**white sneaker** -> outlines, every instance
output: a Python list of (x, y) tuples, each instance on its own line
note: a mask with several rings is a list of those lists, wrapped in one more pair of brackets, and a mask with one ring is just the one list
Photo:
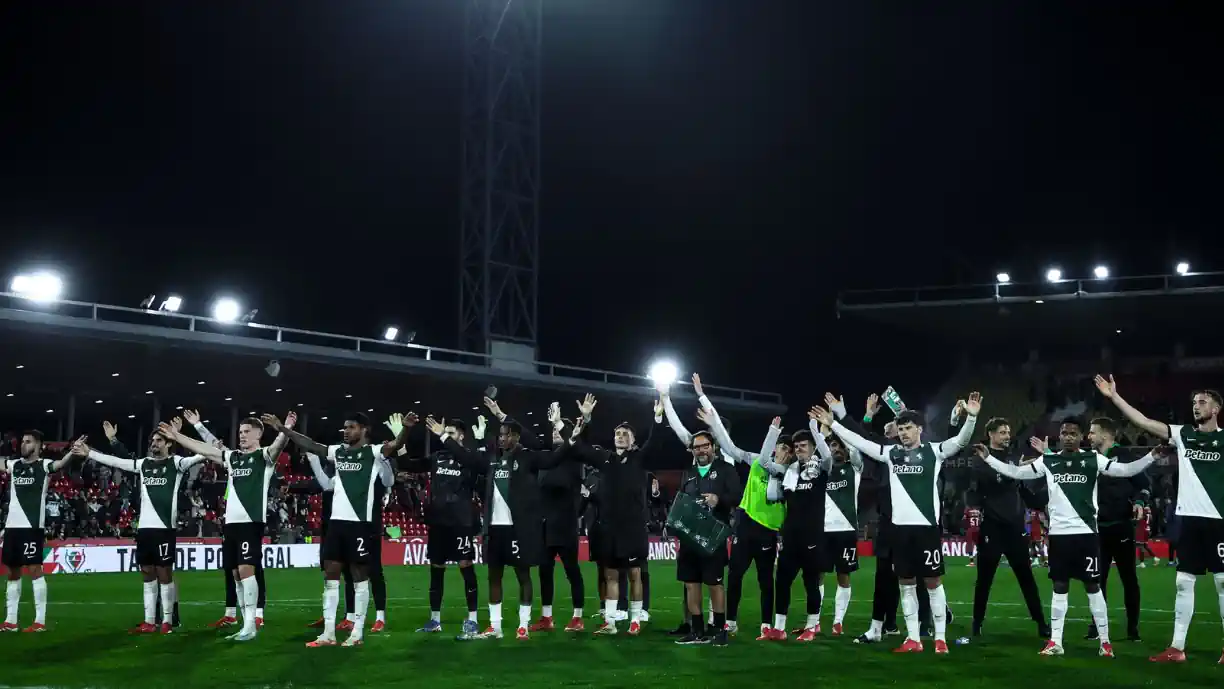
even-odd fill
[(628, 612), (624, 610), (619, 610), (619, 609), (615, 611), (614, 620), (618, 622), (628, 620)]
[(250, 631), (244, 630), (228, 638), (232, 641), (241, 642), (251, 641), (256, 638), (257, 632), (253, 630)]
[(641, 610), (639, 614), (639, 622), (645, 623), (650, 621), (650, 613), (646, 610)]

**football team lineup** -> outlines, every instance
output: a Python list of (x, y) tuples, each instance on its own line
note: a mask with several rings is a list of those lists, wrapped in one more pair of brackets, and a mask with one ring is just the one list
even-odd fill
[[(225, 448), (191, 410), (157, 428), (145, 457), (110, 455), (81, 436), (61, 460), (43, 459), (41, 434), (31, 430), (21, 438), (21, 458), (0, 463), (12, 479), (3, 550), (8, 577), (4, 631), (47, 632), (48, 585), (41, 568), (48, 478), (72, 461), (93, 461), (140, 477), (140, 519), (134, 555), (142, 577), (144, 619), (135, 634), (172, 634), (181, 621), (175, 575), (177, 502), (183, 479), (201, 462), (214, 462), (227, 472), (227, 495), (221, 556), (227, 590), (224, 615), (211, 626), (235, 629), (231, 642), (254, 642), (263, 627), (268, 595), (264, 567), (263, 522), (275, 460), (290, 441), (305, 452), (315, 479), (300, 489), (322, 493), (326, 504), (319, 558), (323, 572), (322, 616), (312, 624), (322, 631), (306, 647), (361, 646), (369, 633), (387, 633), (387, 602), (427, 600), (429, 617), (417, 632), (440, 633), (447, 564), (459, 565), (466, 614), (454, 638), (474, 642), (554, 632), (554, 574), (560, 561), (572, 596), (566, 633), (585, 631), (587, 593), (578, 553), (578, 513), (592, 508), (588, 546), (596, 567), (596, 636), (639, 636), (660, 610), (652, 610), (646, 501), (651, 490), (644, 464), (671, 431), (692, 452), (667, 524), (680, 541), (673, 569), (676, 590), (654, 581), (655, 601), (674, 601), (675, 644), (726, 646), (732, 637), (747, 637), (739, 623), (746, 571), (755, 566), (762, 642), (813, 642), (824, 635), (826, 575), (832, 580), (832, 616), (827, 635), (866, 645), (899, 635), (895, 654), (923, 653), (928, 639), (937, 655), (949, 654), (948, 625), (968, 620), (971, 638), (986, 637), (985, 620), (1028, 620), (1045, 642), (1040, 655), (1062, 656), (1072, 580), (1080, 583), (1087, 598), (1088, 635), (1102, 658), (1115, 657), (1103, 582), (1115, 566), (1125, 590), (1126, 639), (1139, 642), (1139, 624), (1172, 625), (1170, 645), (1150, 661), (1184, 663), (1188, 631), (1216, 625), (1194, 617), (1196, 578), (1207, 574), (1224, 620), (1224, 471), (1220, 464), (1219, 392), (1203, 390), (1191, 393), (1191, 426), (1152, 421), (1125, 401), (1112, 377), (1096, 377), (1097, 388), (1128, 421), (1166, 443), (1142, 457), (1126, 456), (1115, 442), (1116, 421), (1063, 418), (1054, 441), (1033, 437), (1030, 448), (1014, 448), (1007, 418), (983, 421), (984, 442), (973, 444), (983, 401), (976, 391), (955, 403), (952, 439), (924, 441), (925, 418), (901, 404), (882, 435), (870, 429), (881, 398), (870, 395), (861, 424), (832, 393), (810, 409), (808, 427), (785, 436), (776, 417), (757, 450), (737, 447), (694, 374), (700, 419), (709, 430), (688, 431), (674, 408), (667, 385), (660, 384), (646, 430), (619, 423), (610, 448), (591, 444), (587, 431), (598, 401), (590, 394), (578, 403), (574, 420), (563, 418), (557, 402), (547, 409), (552, 438), (540, 438), (487, 397), (483, 403), (497, 424), (396, 414), (386, 421), (394, 440), (371, 444), (371, 420), (359, 413), (347, 416), (340, 445), (323, 445), (296, 430), (295, 414), (243, 419), (236, 449)], [(1171, 607), (1142, 607), (1135, 573), (1132, 513), (1142, 514), (1144, 472), (1161, 457), (1177, 465), (1178, 560)], [(429, 583), (424, 597), (418, 584), (389, 599), (381, 533), (383, 495), (395, 481), (392, 462), (430, 473), (431, 499), (426, 510)], [(941, 501), (938, 478), (943, 462), (963, 452), (972, 455), (982, 518), (974, 594), (949, 602), (940, 527)], [(858, 560), (859, 490), (864, 472), (880, 471), (880, 525), (874, 536), (873, 592), (866, 632), (854, 637), (846, 627)], [(1026, 503), (1040, 495), (1048, 518), (1049, 617), (1031, 570), (1022, 522)], [(991, 585), (1001, 559), (1007, 560), (1024, 603), (990, 601)], [(443, 443), (429, 458), (409, 458), (404, 448), (409, 435), (422, 429)], [(504, 574), (510, 568), (518, 585), (518, 620), (503, 627)], [(22, 630), (18, 623), (24, 576), (32, 581), (34, 622)], [(481, 629), (476, 545), (481, 545), (488, 625)], [(805, 617), (788, 618), (795, 590), (805, 595)], [(748, 464), (746, 481), (723, 462)], [(291, 605), (305, 600), (295, 595), (271, 601)], [(478, 519), (471, 508), (478, 496), (485, 514)], [(266, 430), (277, 433), (271, 445), (261, 445)], [(533, 578), (540, 581), (541, 605), (536, 605)], [(1118, 513), (1130, 533), (1119, 537)], [(65, 610), (89, 601), (63, 601)]]

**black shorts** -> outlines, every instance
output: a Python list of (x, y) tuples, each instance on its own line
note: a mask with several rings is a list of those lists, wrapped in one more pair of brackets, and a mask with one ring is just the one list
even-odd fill
[(428, 529), (426, 555), (431, 564), (439, 565), (448, 563), (469, 562), (475, 561), (475, 551), (474, 538), (470, 533), (471, 529), (464, 529), (448, 526), (432, 526)]
[(1217, 519), (1188, 516), (1181, 516), (1180, 521), (1180, 531), (1176, 546), (1178, 564), (1177, 571), (1195, 575), (1224, 572), (1224, 519)]
[(648, 559), (649, 555), (649, 543), (648, 536), (644, 529), (639, 535), (634, 528), (631, 533), (617, 533), (611, 529), (603, 531), (600, 535), (598, 541), (601, 551), (597, 556), (597, 562), (606, 568), (616, 570), (641, 568)]
[(751, 550), (775, 549), (778, 541), (778, 533), (757, 522), (745, 514), (741, 514), (737, 522), (732, 540), (732, 549), (741, 544)]
[(158, 529), (138, 529), (135, 538), (136, 546), (135, 559), (137, 564), (141, 566), (172, 567), (175, 563), (176, 549), (176, 534), (173, 529), (165, 528)]
[(939, 526), (915, 526), (893, 525), (889, 534), (892, 541), (892, 553), (894, 570), (898, 578), (904, 579), (915, 578), (931, 578), (943, 576), (944, 570), (942, 555), (942, 541)]
[(839, 574), (849, 574), (856, 571), (859, 567), (857, 552), (858, 540), (856, 531), (842, 531), (838, 532), (825, 532), (823, 548), (817, 550), (822, 550), (826, 560), (820, 570), (826, 572), (835, 572)]
[(1077, 580), (1087, 583), (1095, 583), (1101, 580), (1100, 540), (1098, 534), (1076, 534), (1074, 535), (1054, 535), (1049, 537), (1049, 552), (1048, 556), (1049, 572), (1048, 576), (1053, 582)]
[(678, 552), (676, 568), (677, 580), (686, 583), (698, 583), (710, 586), (719, 586), (724, 584), (724, 572), (729, 558), (725, 547), (717, 547), (712, 554), (707, 556), (703, 551), (681, 542)]
[(530, 566), (534, 564), (524, 555), (523, 545), (517, 537), (513, 526), (491, 526), (483, 540), (483, 552), (485, 564), (489, 566), (510, 567)]
[(45, 535), (42, 529), (36, 528), (11, 528), (5, 531), (2, 551), (0, 559), (5, 566), (12, 570), (16, 570), (23, 567), (43, 564), (43, 551)]
[(778, 561), (778, 571), (784, 571), (797, 572), (801, 570), (805, 572), (825, 572), (827, 558), (824, 551), (824, 534), (816, 534), (803, 538), (796, 536), (787, 537), (784, 533), (779, 540)]
[(225, 524), (223, 531), (223, 569), (232, 570), (241, 565), (255, 566), (262, 561), (262, 539), (264, 531), (264, 523), (243, 523)]
[(324, 541), (322, 559), (326, 562), (339, 562), (348, 565), (363, 565), (368, 566), (378, 558), (379, 547), (376, 543), (380, 539), (372, 524), (363, 522), (332, 520), (327, 536)]

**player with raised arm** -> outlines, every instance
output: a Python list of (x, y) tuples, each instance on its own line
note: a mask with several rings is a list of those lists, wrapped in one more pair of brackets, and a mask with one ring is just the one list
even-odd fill
[[(222, 572), (225, 589), (225, 608), (222, 617), (208, 625), (210, 628), (221, 629), (236, 626), (239, 602), (236, 571), (223, 567), (218, 571)], [(198, 411), (184, 408), (182, 418), (193, 427), (203, 442), (223, 451), (229, 451), (228, 447), (205, 426)], [(256, 560), (254, 578), (258, 595), (256, 606), (255, 619), (257, 630), (262, 628), (264, 623), (267, 588), (264, 575), (263, 558), (259, 556)], [(224, 498), (228, 499), (228, 487)], [(175, 431), (180, 430), (179, 426), (174, 426)]]
[(826, 558), (822, 571), (835, 573), (837, 584), (834, 600), (834, 622), (831, 630), (832, 636), (842, 636), (843, 624), (851, 599), (851, 576), (859, 567), (857, 555), (859, 520), (857, 506), (864, 464), (861, 455), (857, 449), (845, 445), (834, 436), (830, 427), (826, 425), (813, 429), (813, 436), (818, 437), (817, 450), (830, 452), (831, 465), (827, 471), (824, 530), (824, 545), (822, 551)]
[(835, 421), (830, 424), (835, 434), (848, 445), (856, 448), (865, 456), (885, 464), (890, 470), (891, 519), (895, 529), (896, 542), (894, 562), (901, 588), (902, 607), (909, 637), (895, 652), (910, 653), (922, 651), (916, 581), (921, 577), (929, 595), (937, 655), (949, 653), (946, 641), (947, 599), (941, 578), (944, 573), (940, 527), (941, 503), (937, 478), (943, 463), (969, 445), (981, 407), (981, 396), (973, 391), (966, 402), (965, 409), (968, 417), (956, 437), (937, 443), (924, 443), (921, 438), (924, 421), (921, 415), (911, 410), (902, 411), (896, 418), (899, 444), (883, 445), (872, 442)]
[(476, 558), (474, 540), (478, 531), (473, 508), (474, 497), (482, 485), (481, 478), (489, 470), (489, 460), (485, 453), (486, 418), (478, 415), (476, 424), (470, 428), (476, 444), (475, 452), (464, 444), (467, 427), (462, 419), (450, 418), (440, 423), (428, 418), (425, 429), (442, 440), (442, 447), (423, 459), (409, 459), (404, 466), (409, 471), (430, 473), (429, 503), (425, 511), (425, 520), (428, 527), (427, 557), (430, 563), (430, 584), (429, 589), (430, 619), (417, 632), (437, 633), (442, 631), (441, 615), (447, 563), (457, 563), (464, 587), (467, 606), (467, 616), (461, 626), (460, 638), (474, 638), (478, 633), (478, 581), (473, 564)]
[(222, 450), (207, 443), (190, 438), (166, 423), (159, 424), (159, 433), (191, 452), (221, 463), (228, 470), (226, 511), (223, 532), (223, 569), (234, 572), (235, 584), (242, 604), (243, 624), (241, 631), (227, 638), (234, 641), (249, 641), (256, 638), (258, 629), (257, 619), (259, 588), (255, 575), (256, 564), (263, 558), (263, 537), (270, 483), (275, 471), (276, 460), (288, 441), (286, 433), (296, 422), (296, 414), (290, 411), (283, 428), (269, 447), (260, 446), (267, 420), (275, 420), (274, 416), (264, 415), (264, 421), (251, 417), (245, 419), (239, 424), (238, 451)]
[[(66, 453), (59, 461), (42, 458), (43, 438), (41, 431), (29, 430), (22, 434), (20, 444), (20, 458), (0, 459), (0, 472), (9, 474), (9, 506), (5, 526), (3, 548), (0, 561), (8, 569), (6, 595), (6, 616), (0, 632), (46, 632), (47, 586), (42, 567), (45, 532), (46, 499), (50, 475), (59, 471), (71, 461), (71, 455)], [(35, 605), (35, 618), (33, 624), (22, 631), (17, 624), (18, 609), (22, 591), (22, 573), (31, 579)]]
[(351, 569), (355, 592), (353, 630), (342, 645), (348, 648), (364, 644), (365, 623), (370, 599), (369, 569), (379, 550), (373, 540), (382, 538), (376, 529), (381, 505), (375, 485), (380, 480), (386, 489), (394, 484), (394, 473), (387, 459), (395, 456), (405, 442), (413, 424), (406, 424), (395, 439), (377, 446), (369, 442), (369, 418), (361, 412), (346, 416), (342, 432), (343, 444), (325, 446), (281, 423), (276, 417), (265, 415), (264, 422), (287, 436), (303, 450), (335, 464), (336, 473), (332, 483), (332, 511), (328, 537), (324, 543), (325, 584), (323, 598), (325, 629), (316, 640), (305, 644), (313, 648), (337, 645), (335, 634), (341, 572), (346, 565)]
[[(159, 433), (154, 433), (149, 442), (149, 455), (143, 458), (121, 458), (94, 450), (83, 440), (76, 441), (71, 453), (117, 470), (135, 474), (139, 481), (140, 518), (136, 536), (135, 560), (141, 570), (143, 584), (144, 622), (132, 630), (132, 634), (172, 633), (175, 602), (173, 576), (176, 553), (176, 536), (179, 490), (184, 478), (192, 468), (206, 459), (200, 454), (184, 457), (172, 454), (173, 442)], [(160, 598), (162, 617), (159, 628), (156, 616)], [(113, 427), (109, 422), (104, 430), (110, 439)]]
[[(1116, 406), (1132, 424), (1160, 439), (1167, 439), (1177, 450), (1177, 492), (1175, 513), (1180, 522), (1173, 639), (1169, 648), (1150, 659), (1154, 662), (1184, 662), (1186, 637), (1194, 610), (1194, 589), (1196, 577), (1211, 572), (1218, 598), (1220, 614), (1224, 621), (1224, 463), (1220, 460), (1224, 447), (1224, 432), (1219, 425), (1219, 416), (1224, 403), (1219, 392), (1212, 390), (1194, 391), (1191, 396), (1193, 425), (1172, 425), (1150, 419), (1130, 405), (1119, 393), (1112, 375), (1107, 379), (1099, 375), (1094, 379), (1098, 390)], [(1224, 665), (1224, 653), (1219, 662)]]
[(1060, 427), (1061, 452), (1054, 454), (1045, 439), (1031, 438), (1031, 445), (1043, 455), (1030, 463), (1015, 466), (992, 457), (984, 445), (974, 446), (975, 453), (993, 469), (1002, 475), (1016, 480), (1045, 477), (1049, 493), (1050, 544), (1049, 573), (1054, 592), (1051, 605), (1051, 637), (1039, 654), (1048, 656), (1063, 655), (1062, 641), (1068, 603), (1069, 581), (1074, 578), (1083, 581), (1100, 640), (1099, 656), (1113, 657), (1113, 649), (1109, 639), (1107, 606), (1099, 584), (1101, 576), (1097, 514), (1099, 477), (1103, 475), (1122, 478), (1137, 475), (1151, 465), (1155, 458), (1152, 453), (1135, 462), (1120, 463), (1094, 451), (1083, 451), (1080, 447), (1084, 437), (1084, 421), (1071, 417), (1063, 421)]

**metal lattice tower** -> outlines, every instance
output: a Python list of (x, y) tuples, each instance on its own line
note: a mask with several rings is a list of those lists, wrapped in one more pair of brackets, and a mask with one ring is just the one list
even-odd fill
[(538, 204), (540, 189), (540, 92), (542, 0), (465, 0), (465, 46), (462, 159), (459, 331), (462, 348), (489, 353), (495, 340), (511, 341), (535, 347), (538, 333), (538, 281), (539, 267)]

